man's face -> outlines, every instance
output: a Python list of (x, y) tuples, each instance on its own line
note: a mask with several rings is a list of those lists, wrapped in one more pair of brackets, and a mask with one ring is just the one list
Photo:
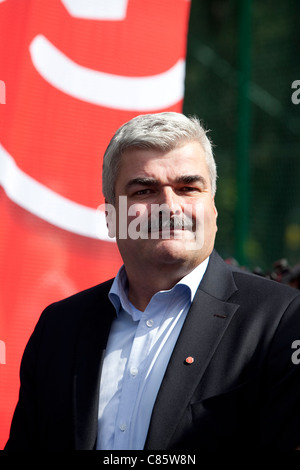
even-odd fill
[(212, 252), (217, 228), (216, 223), (217, 213), (212, 195), (208, 170), (203, 149), (199, 143), (191, 142), (165, 153), (157, 151), (140, 149), (129, 149), (122, 155), (120, 168), (115, 187), (116, 205), (116, 236), (119, 249), (125, 265), (134, 264), (159, 267), (165, 264), (183, 264), (192, 269), (205, 259)]

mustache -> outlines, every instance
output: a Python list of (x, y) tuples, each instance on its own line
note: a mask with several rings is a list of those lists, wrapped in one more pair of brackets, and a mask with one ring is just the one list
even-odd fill
[(142, 225), (141, 230), (143, 232), (154, 232), (166, 230), (182, 230), (195, 231), (195, 222), (192, 217), (184, 213), (178, 215), (176, 214), (172, 215), (161, 212), (160, 213), (153, 215)]

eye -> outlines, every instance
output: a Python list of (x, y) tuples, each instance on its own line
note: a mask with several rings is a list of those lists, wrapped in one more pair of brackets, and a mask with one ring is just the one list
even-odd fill
[(142, 195), (146, 195), (151, 193), (152, 191), (148, 188), (144, 189), (142, 189), (135, 192), (134, 195), (138, 195), (136, 196)]
[(197, 187), (183, 186), (185, 187), (180, 188), (180, 191), (185, 192), (196, 192), (201, 190)]

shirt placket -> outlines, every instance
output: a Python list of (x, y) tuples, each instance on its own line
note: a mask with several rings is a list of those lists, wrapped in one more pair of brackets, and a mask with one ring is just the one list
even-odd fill
[(131, 430), (132, 418), (141, 383), (144, 378), (147, 371), (147, 360), (155, 332), (153, 319), (147, 319), (147, 315), (145, 311), (138, 325), (131, 350), (125, 370), (124, 375), (121, 395), (117, 417), (115, 436), (115, 449), (128, 448), (131, 437)]

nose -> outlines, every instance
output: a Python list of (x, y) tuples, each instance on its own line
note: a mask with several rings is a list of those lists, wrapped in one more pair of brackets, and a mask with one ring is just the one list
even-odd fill
[(179, 215), (182, 213), (182, 209), (180, 204), (179, 197), (175, 192), (172, 187), (168, 186), (164, 186), (161, 191), (159, 204), (162, 205), (164, 204), (170, 213), (170, 215)]

